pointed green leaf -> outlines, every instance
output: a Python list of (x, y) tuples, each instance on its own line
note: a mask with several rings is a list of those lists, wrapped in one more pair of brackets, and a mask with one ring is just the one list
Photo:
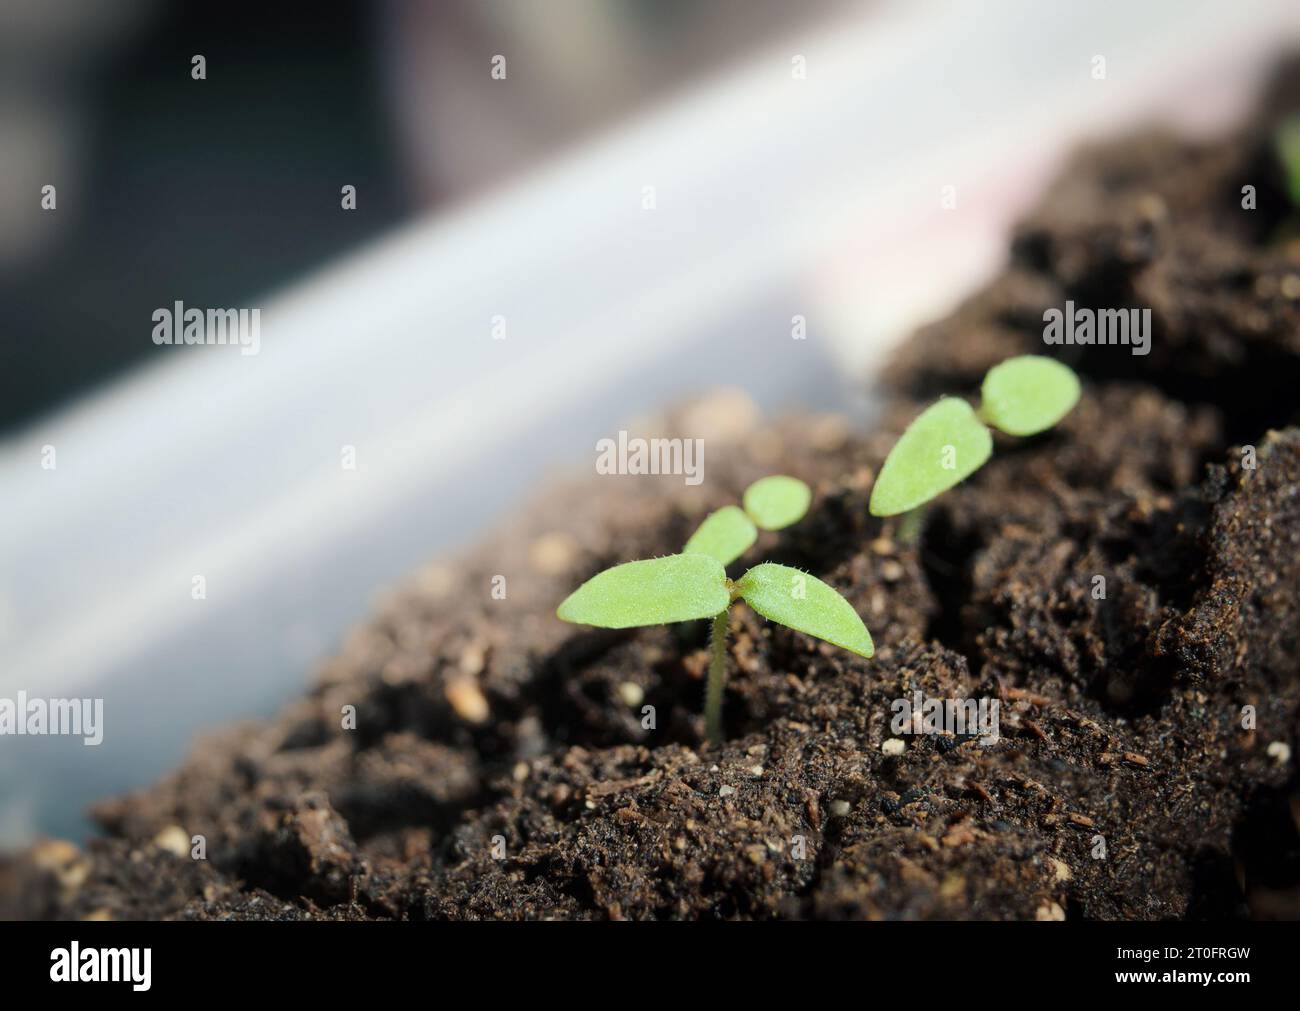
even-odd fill
[(718, 510), (709, 515), (688, 541), (683, 552), (709, 555), (715, 558), (725, 566), (743, 554), (756, 540), (757, 530), (753, 522), (739, 507), (731, 505)]
[(886, 458), (872, 492), (868, 510), (874, 516), (888, 516), (906, 512), (935, 497), (963, 480), (986, 462), (992, 452), (992, 436), (967, 403), (959, 398), (944, 398), (927, 408), (905, 431)]
[(767, 530), (779, 530), (796, 522), (805, 515), (811, 500), (811, 491), (805, 483), (795, 478), (781, 475), (775, 475), (760, 479), (749, 486), (743, 497), (744, 510), (760, 528)]
[(856, 611), (837, 591), (817, 578), (793, 568), (773, 563), (763, 563), (747, 571), (737, 585), (741, 595), (754, 610), (768, 619), (822, 639), (864, 657), (871, 657), (875, 650), (869, 633)]
[(564, 621), (610, 628), (621, 628), (670, 623), (714, 616), (726, 609), (730, 601), (723, 565), (715, 558), (702, 554), (681, 554), (621, 564), (597, 574), (572, 593), (558, 608), (556, 615)]
[(1052, 427), (1074, 407), (1080, 397), (1081, 387), (1078, 377), (1069, 367), (1049, 357), (1026, 355), (1009, 359), (991, 368), (983, 381), (981, 414), (988, 423), (1008, 434), (1019, 436), (1032, 435)]

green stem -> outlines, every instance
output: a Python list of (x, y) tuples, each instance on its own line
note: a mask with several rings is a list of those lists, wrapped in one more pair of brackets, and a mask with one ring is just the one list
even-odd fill
[(723, 740), (721, 717), (722, 701), (726, 672), (726, 643), (729, 627), (729, 609), (725, 609), (712, 619), (711, 632), (711, 656), (706, 686), (705, 712), (706, 734), (709, 742), (714, 745), (720, 745)]
[(923, 505), (915, 508), (905, 514), (899, 524), (897, 532), (897, 541), (902, 544), (913, 544), (918, 540), (922, 531), (927, 507)]

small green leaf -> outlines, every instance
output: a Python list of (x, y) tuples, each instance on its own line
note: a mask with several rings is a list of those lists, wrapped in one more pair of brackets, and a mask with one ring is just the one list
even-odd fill
[(959, 398), (944, 398), (929, 407), (911, 423), (890, 452), (883, 465), (872, 492), (868, 510), (874, 516), (888, 516), (906, 512), (935, 497), (963, 480), (986, 462), (992, 451), (992, 436), (967, 403)]
[(1019, 436), (1033, 435), (1054, 426), (1074, 407), (1080, 397), (1081, 389), (1079, 379), (1069, 367), (1049, 357), (1026, 355), (1009, 359), (991, 368), (983, 381), (981, 414), (988, 423), (1008, 434)]
[(730, 601), (723, 565), (715, 558), (702, 554), (680, 554), (660, 558), (624, 563), (597, 574), (572, 593), (558, 608), (556, 615), (564, 621), (610, 628), (621, 628), (670, 623), (715, 616), (727, 608)]
[(1284, 172), (1288, 194), (1294, 206), (1300, 207), (1300, 116), (1294, 116), (1280, 123), (1274, 135), (1275, 147)]
[(710, 555), (726, 566), (741, 555), (756, 541), (757, 530), (753, 522), (739, 507), (733, 505), (717, 510), (708, 516), (688, 541), (683, 552)]
[(737, 585), (741, 595), (754, 610), (768, 619), (822, 639), (864, 657), (871, 657), (875, 650), (869, 633), (856, 611), (837, 591), (817, 578), (793, 568), (773, 563), (763, 563), (747, 571)]
[(760, 479), (749, 486), (743, 497), (744, 510), (760, 528), (767, 530), (779, 530), (796, 522), (805, 515), (811, 500), (811, 491), (805, 483), (795, 478), (779, 475), (775, 475)]

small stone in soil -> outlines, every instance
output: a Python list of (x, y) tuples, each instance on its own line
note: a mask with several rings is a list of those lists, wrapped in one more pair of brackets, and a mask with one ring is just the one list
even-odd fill
[(469, 678), (459, 677), (448, 681), (444, 688), (444, 694), (457, 715), (469, 723), (481, 724), (486, 722), (490, 714), (488, 702), (475, 681)]
[(618, 690), (619, 696), (623, 703), (630, 708), (634, 708), (640, 705), (644, 699), (644, 692), (640, 685), (633, 682), (624, 682), (619, 685)]

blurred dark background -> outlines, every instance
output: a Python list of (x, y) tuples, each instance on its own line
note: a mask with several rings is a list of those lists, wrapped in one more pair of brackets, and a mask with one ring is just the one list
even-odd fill
[[(150, 353), (150, 313), (178, 299), (197, 306), (246, 305), (424, 209), (482, 189), (639, 106), (687, 87), (763, 40), (812, 22), (842, 1), (718, 0), (703, 5), (679, 0), (448, 0), (294, 5), (136, 0), (0, 0), (0, 309), (6, 328), (0, 347), (0, 432), (12, 429), (133, 365)], [(493, 88), (489, 61), (508, 52), (514, 88)], [(40, 210), (41, 186), (57, 186), (57, 210)], [(340, 187), (357, 186), (356, 211), (340, 210)], [(205, 81), (190, 77), (195, 53), (208, 61)]]
[[(30, 36), (7, 35), (3, 61), (9, 105), (41, 89), (39, 116), (54, 117), (40, 132), (9, 131), (4, 144), (32, 144), (34, 189), (23, 195), (35, 207), (46, 182), (57, 186), (57, 211), (43, 212), (3, 250), (0, 302), (7, 334), (0, 346), (0, 429), (11, 427), (129, 367), (155, 349), (149, 340), (152, 310), (175, 299), (202, 306), (240, 305), (385, 230), (411, 212), (413, 202), (399, 170), (392, 121), (385, 108), (376, 41), (381, 29), (374, 5), (341, 2), (312, 5), (307, 18), (297, 6), (177, 3), (136, 10), (128, 25), (106, 25), (67, 58), (44, 61), (41, 51), (14, 52)], [(340, 187), (355, 184), (360, 195), (355, 212), (342, 212)], [(207, 80), (191, 81), (192, 55), (207, 57)], [(67, 25), (47, 36), (49, 46), (80, 29)], [(60, 135), (40, 144), (47, 129)]]

